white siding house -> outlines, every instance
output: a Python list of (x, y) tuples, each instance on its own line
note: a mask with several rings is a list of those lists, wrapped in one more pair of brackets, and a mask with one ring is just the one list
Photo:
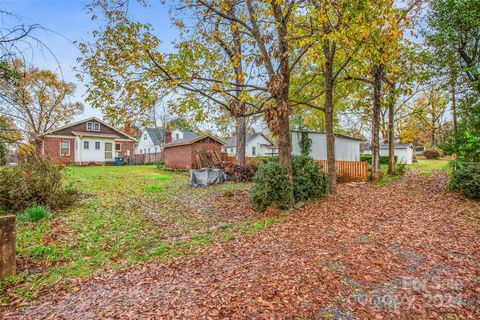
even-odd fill
[[(362, 140), (348, 136), (336, 134), (335, 137), (335, 160), (340, 161), (360, 161), (360, 147)], [(327, 160), (327, 153), (326, 134), (321, 132), (307, 132), (312, 142), (311, 149), (311, 155), (314, 160)], [(302, 133), (301, 131), (291, 131), (292, 147), (292, 154), (297, 155), (301, 154), (300, 142)]]
[[(413, 162), (413, 157), (415, 152), (412, 144), (403, 144), (397, 143), (394, 147), (394, 155), (397, 156), (397, 162), (402, 163), (408, 164), (412, 164)], [(389, 154), (389, 149), (388, 144), (382, 144), (380, 147), (380, 156), (388, 156)], [(371, 148), (367, 148), (367, 149), (363, 151), (363, 154), (372, 154)]]
[(194, 132), (190, 131), (184, 131), (176, 129), (170, 132), (165, 133), (165, 129), (155, 128), (144, 128), (138, 140), (138, 143), (135, 149), (135, 154), (154, 154), (163, 151), (163, 148), (166, 143), (177, 140), (196, 137), (197, 136)]
[[(247, 134), (246, 139), (246, 150), (245, 155), (246, 157), (265, 156), (270, 156), (275, 155), (278, 153), (277, 149), (271, 141), (262, 133), (253, 133), (251, 134)], [(226, 153), (230, 156), (236, 156), (236, 136), (232, 136), (230, 139), (229, 138), (223, 147), (222, 145), (222, 152)]]

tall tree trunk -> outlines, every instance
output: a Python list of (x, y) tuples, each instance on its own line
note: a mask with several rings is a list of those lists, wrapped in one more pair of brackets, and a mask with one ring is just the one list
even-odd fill
[(389, 157), (389, 162), (388, 173), (392, 176), (395, 172), (395, 149), (394, 142), (395, 144), (394, 124), (395, 105), (396, 103), (395, 92), (395, 87), (394, 83), (390, 89), (389, 99), (388, 122), (388, 135)]
[(236, 119), (236, 164), (244, 166), (245, 164), (246, 142), (246, 118), (242, 116), (238, 116)]
[[(292, 153), (291, 140), (290, 127), (289, 116), (290, 112), (288, 102), (288, 86), (285, 86), (282, 94), (276, 102), (277, 116), (277, 122), (278, 126), (277, 133), (277, 137), (279, 153), (279, 161), (283, 164), (286, 169), (289, 181), (293, 184), (293, 168)], [(292, 207), (295, 202), (293, 191), (290, 194), (290, 204)]]
[[(279, 151), (279, 161), (283, 164), (286, 169), (289, 181), (293, 184), (293, 167), (290, 128), (290, 117), (289, 94), (291, 70), (289, 62), (289, 50), (287, 37), (288, 33), (287, 28), (287, 19), (284, 14), (280, 5), (281, 2), (271, 1), (272, 10), (276, 21), (276, 28), (278, 36), (278, 44), (279, 66), (278, 71), (274, 76), (272, 70), (269, 71), (270, 75), (271, 84), (274, 94), (276, 105), (276, 121), (278, 126), (277, 131), (277, 135)], [(295, 202), (293, 188), (289, 195), (291, 207)]]
[[(236, 22), (232, 21), (230, 23), (230, 28), (232, 32), (233, 42), (233, 48), (229, 48), (223, 41), (219, 41), (221, 46), (222, 46), (229, 57), (235, 73), (235, 93), (234, 110), (231, 110), (236, 121), (236, 164), (244, 166), (245, 165), (246, 133), (246, 117), (245, 119), (246, 108), (245, 104), (241, 100), (241, 96), (244, 89), (243, 61), (242, 56), (242, 41), (239, 28)], [(231, 8), (229, 12), (232, 16), (236, 17), (237, 15), (233, 2), (230, 2)]]
[(383, 69), (382, 65), (374, 65), (372, 69), (373, 75), (373, 93), (374, 99), (373, 99), (372, 122), (372, 180), (377, 183), (380, 179), (381, 172), (380, 171), (380, 141), (379, 137), (380, 133), (380, 121), (381, 99), (382, 77)]
[(457, 114), (456, 101), (456, 97), (455, 82), (453, 82), (452, 85), (452, 115), (453, 129), (456, 134), (457, 132)]
[(333, 74), (333, 55), (334, 53), (330, 47), (328, 40), (324, 44), (323, 49), (325, 58), (324, 69), (324, 80), (325, 102), (324, 108), (325, 112), (326, 128), (327, 150), (327, 165), (329, 180), (329, 193), (336, 194), (336, 180), (335, 157), (335, 146), (334, 123), (333, 87), (334, 83)]

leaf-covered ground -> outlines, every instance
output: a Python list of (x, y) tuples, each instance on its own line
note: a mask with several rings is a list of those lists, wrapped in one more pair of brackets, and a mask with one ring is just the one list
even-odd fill
[[(120, 319), (187, 318), (283, 319), (287, 318), (316, 319), (372, 319), (376, 318), (421, 319), (475, 319), (480, 317), (480, 204), (444, 191), (445, 175), (437, 172), (430, 176), (421, 176), (411, 170), (407, 175), (383, 188), (369, 184), (347, 184), (340, 186), (338, 194), (323, 201), (312, 202), (285, 220), (259, 233), (237, 236), (234, 240), (205, 247), (200, 255), (179, 257), (168, 263), (155, 260), (141, 264), (120, 272), (113, 272), (80, 282), (78, 286), (61, 295), (48, 295), (22, 312), (3, 314), (4, 319), (83, 319), (116, 318)], [(246, 208), (239, 204), (240, 211)]]
[(17, 222), (17, 275), (0, 282), (0, 311), (25, 305), (44, 295), (71, 287), (72, 282), (111, 270), (119, 270), (156, 258), (167, 261), (176, 256), (195, 253), (198, 249), (217, 241), (226, 241), (238, 233), (248, 233), (253, 229), (262, 227), (261, 223), (273, 223), (272, 217), (249, 210), (243, 210), (241, 216), (223, 208), (225, 195), (230, 195), (229, 204), (243, 204), (241, 195), (251, 187), (249, 183), (228, 183), (207, 188), (193, 188), (188, 185), (188, 175), (161, 170), (154, 166), (144, 166), (109, 166), (67, 167), (66, 181), (85, 193), (84, 197), (72, 208), (51, 213), (48, 219), (31, 222), (21, 219), (21, 213)]

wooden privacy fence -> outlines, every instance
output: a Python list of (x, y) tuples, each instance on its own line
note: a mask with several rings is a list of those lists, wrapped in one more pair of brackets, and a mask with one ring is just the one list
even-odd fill
[(135, 154), (135, 163), (138, 164), (158, 163), (164, 162), (164, 157), (163, 152), (159, 152), (155, 153)]
[[(360, 180), (364, 181), (368, 180), (368, 162), (356, 161), (335, 161), (335, 165), (337, 180), (342, 181), (351, 181)], [(327, 160), (317, 160), (317, 162), (321, 164), (323, 172), (328, 173)]]

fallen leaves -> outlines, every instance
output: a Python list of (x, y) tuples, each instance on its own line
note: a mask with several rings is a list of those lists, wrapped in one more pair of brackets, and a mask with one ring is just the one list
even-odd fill
[[(239, 236), (230, 242), (212, 245), (196, 257), (179, 257), (168, 263), (153, 261), (116, 273), (109, 273), (99, 277), (83, 281), (78, 292), (47, 296), (43, 300), (23, 311), (2, 315), (6, 319), (61, 318), (66, 319), (124, 318), (273, 319), (289, 317), (349, 319), (419, 318), (423, 316), (437, 318), (478, 318), (480, 314), (479, 294), (480, 274), (480, 229), (471, 224), (462, 223), (464, 216), (480, 205), (454, 194), (444, 192), (445, 176), (437, 172), (428, 177), (409, 172), (403, 179), (383, 188), (368, 184), (355, 186), (341, 185), (336, 196), (330, 196), (326, 200), (309, 202), (303, 209), (295, 211), (287, 220), (250, 236)], [(239, 208), (249, 215), (248, 193), (235, 193), (230, 204), (226, 199), (217, 208), (222, 214), (236, 216)]]

